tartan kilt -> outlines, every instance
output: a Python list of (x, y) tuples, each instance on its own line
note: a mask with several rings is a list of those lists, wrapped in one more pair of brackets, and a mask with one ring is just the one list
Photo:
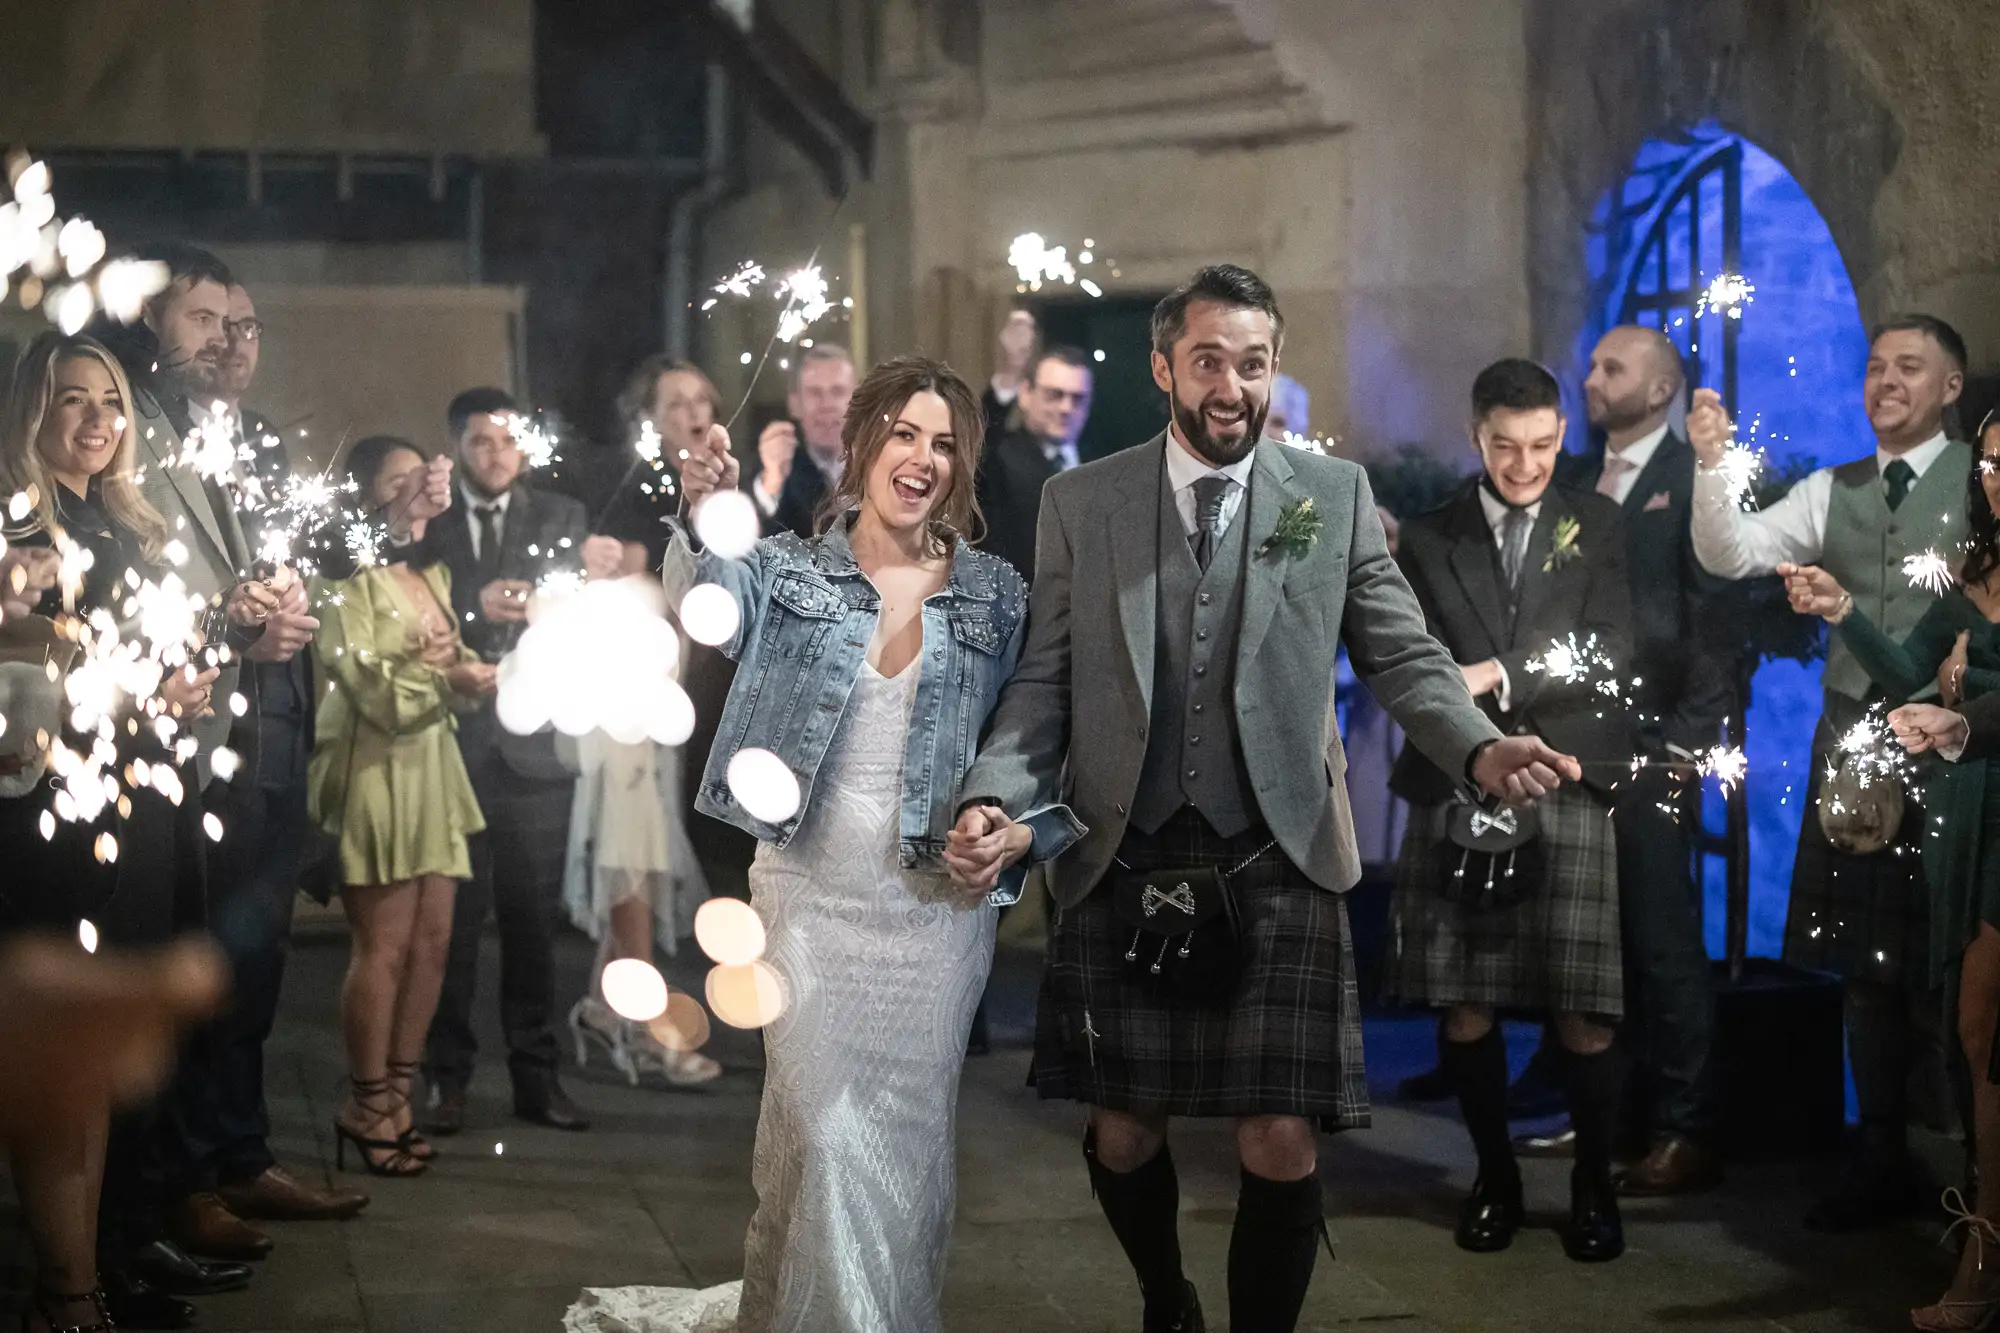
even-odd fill
[(1783, 953), (1785, 962), (1850, 978), (1912, 984), (1922, 988), (1937, 983), (1931, 968), (1930, 897), (1920, 846), (1926, 812), (1914, 799), (1906, 799), (1904, 819), (1895, 844), (1877, 854), (1857, 855), (1840, 850), (1825, 837), (1818, 819), (1818, 796), (1827, 758), (1815, 748), (1790, 890)]
[(1391, 918), (1392, 942), (1384, 992), (1403, 1001), (1440, 1007), (1459, 1004), (1580, 1013), (1615, 1019), (1624, 1013), (1622, 949), (1616, 840), (1610, 809), (1585, 789), (1566, 785), (1536, 802), (1547, 881), (1511, 908), (1477, 908), (1445, 900), (1439, 889), (1459, 854), (1446, 837), (1446, 805), (1412, 806), (1400, 857)]
[[(1239, 904), (1248, 957), (1233, 1000), (1221, 1005), (1193, 1005), (1161, 999), (1126, 974), (1123, 958), (1133, 932), (1116, 919), (1110, 872), (1083, 901), (1059, 913), (1040, 989), (1031, 1081), (1042, 1099), (1062, 1098), (1129, 1113), (1210, 1117), (1273, 1114), (1305, 1116), (1330, 1131), (1369, 1124), (1357, 983), (1344, 897), (1314, 884), (1275, 847), (1227, 881)], [(1225, 840), (1188, 807), (1153, 835), (1129, 834), (1118, 856), (1136, 870), (1172, 865), (1235, 865), (1271, 839), (1262, 828)]]

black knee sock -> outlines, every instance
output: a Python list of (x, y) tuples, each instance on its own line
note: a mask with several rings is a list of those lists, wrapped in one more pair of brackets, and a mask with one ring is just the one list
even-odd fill
[(1470, 1042), (1444, 1042), (1440, 1048), (1478, 1158), (1480, 1178), (1491, 1188), (1518, 1194), (1521, 1180), (1511, 1144), (1506, 1108), (1508, 1074), (1505, 1041), (1496, 1022), (1479, 1038)]
[(1228, 1289), (1231, 1333), (1293, 1333), (1308, 1288), (1324, 1228), (1321, 1187), (1315, 1175), (1289, 1182), (1273, 1181), (1244, 1170), (1228, 1259)]
[(1185, 1301), (1186, 1287), (1178, 1238), (1178, 1182), (1170, 1151), (1164, 1144), (1156, 1155), (1132, 1172), (1114, 1172), (1097, 1158), (1094, 1134), (1087, 1134), (1083, 1147), (1093, 1190), (1139, 1281), (1150, 1316), (1170, 1318), (1179, 1313)]
[(1566, 1053), (1571, 1121), (1576, 1134), (1576, 1174), (1594, 1184), (1609, 1186), (1614, 1131), (1621, 1088), (1621, 1061), (1617, 1044), (1595, 1054)]
[(1901, 988), (1851, 979), (1846, 986), (1844, 1018), (1862, 1136), (1861, 1146), (1871, 1165), (1879, 1169), (1900, 1166), (1906, 1151), (1907, 1093), (1912, 1041), (1907, 993)]

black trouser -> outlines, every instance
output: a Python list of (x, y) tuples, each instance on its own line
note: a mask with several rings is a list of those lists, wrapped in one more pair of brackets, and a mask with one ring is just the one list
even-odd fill
[(501, 957), (500, 1008), (510, 1070), (517, 1084), (551, 1077), (559, 1062), (554, 1028), (554, 937), (559, 912), (572, 781), (530, 779), (507, 771), (498, 759), (471, 774), (487, 827), (469, 841), (472, 877), (458, 886), (449, 955), (438, 1009), (429, 1033), (427, 1075), (434, 1085), (463, 1088), (471, 1079), (477, 1046), (472, 1019), (481, 935), (489, 909), (498, 923)]
[(233, 981), (228, 1007), (214, 1022), (196, 1033), (182, 1061), (168, 1103), (175, 1187), (184, 1193), (252, 1180), (276, 1163), (268, 1145), (269, 1119), (264, 1083), (264, 1046), (272, 1031), (280, 998), (308, 818), (306, 785), (267, 788), (248, 783), (215, 783), (206, 794), (206, 805), (221, 818), (227, 834), (209, 858), (209, 926), (229, 961)]
[(1680, 808), (1677, 776), (1662, 769), (1647, 769), (1625, 788), (1614, 810), (1626, 981), (1626, 1020), (1622, 1027), (1637, 1059), (1636, 1075), (1642, 1080), (1642, 1105), (1650, 1118), (1649, 1130), (1703, 1138), (1713, 1132), (1719, 1114), (1711, 1053), (1714, 1018), (1712, 972), (1703, 937), (1700, 894), (1690, 871), (1690, 832), (1685, 814), (1680, 822), (1660, 806)]

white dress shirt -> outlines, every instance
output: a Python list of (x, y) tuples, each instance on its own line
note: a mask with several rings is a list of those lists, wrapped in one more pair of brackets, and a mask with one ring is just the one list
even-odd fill
[[(1833, 468), (1816, 469), (1769, 509), (1752, 512), (1741, 511), (1719, 469), (1696, 467), (1691, 524), (1692, 544), (1699, 561), (1709, 572), (1725, 578), (1745, 578), (1773, 573), (1779, 563), (1813, 564), (1822, 557), (1827, 517), (1832, 497)], [(1920, 479), (1946, 448), (1948, 440), (1942, 431), (1927, 441), (1899, 455), (1877, 447), (1876, 460), (1881, 471), (1900, 457)], [(1885, 477), (1877, 482), (1887, 490)]]
[(496, 538), (504, 544), (505, 525), (511, 498), (511, 490), (490, 500), (478, 494), (462, 482), (459, 485), (460, 501), (465, 506), (470, 542), (475, 560), (481, 559), (482, 525), (477, 511), (481, 508), (498, 506), (494, 524)]
[[(1504, 523), (1510, 507), (1496, 497), (1484, 483), (1476, 489), (1483, 512), (1497, 548), (1504, 554)], [(1501, 677), (1495, 693), (1497, 706), (1502, 713), (1511, 712), (1511, 681), (1503, 663), (1497, 657), (1494, 661)], [(1524, 508), (1530, 522), (1530, 531), (1539, 518), (1542, 500), (1538, 500)]]
[(1060, 441), (1040, 440), (1040, 445), (1045, 458), (1063, 472), (1078, 467), (1079, 459), (1076, 442), (1072, 441)]
[(1628, 445), (1622, 450), (1606, 448), (1604, 456), (1605, 470), (1611, 471), (1614, 460), (1622, 460), (1625, 465), (1609, 491), (1599, 490), (1621, 505), (1627, 501), (1639, 476), (1666, 437), (1670, 426), (1663, 422), (1658, 428)]
[(1225, 467), (1217, 468), (1198, 456), (1180, 439), (1177, 427), (1169, 427), (1166, 455), (1168, 479), (1186, 535), (1193, 537), (1199, 530), (1198, 506), (1193, 483), (1208, 476), (1220, 476), (1233, 483), (1225, 492), (1221, 503), (1216, 532), (1217, 537), (1228, 530), (1246, 495), (1255, 460), (1254, 449), (1242, 459)]

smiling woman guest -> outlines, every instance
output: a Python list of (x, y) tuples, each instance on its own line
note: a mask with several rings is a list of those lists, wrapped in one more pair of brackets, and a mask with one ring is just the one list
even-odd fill
[[(764, 539), (745, 559), (724, 560), (685, 531), (670, 546), (664, 576), (674, 603), (698, 582), (718, 583), (736, 599), (742, 623), (724, 650), (740, 664), (697, 806), (760, 840), (749, 883), (788, 1004), (764, 1028), (768, 1063), (752, 1173), (760, 1203), (749, 1228), (739, 1327), (746, 1332), (807, 1326), (936, 1330), (944, 1253), (953, 1209), (955, 1095), (970, 1022), (991, 963), (995, 914), (986, 894), (954, 889), (943, 859), (957, 792), (989, 713), (1016, 660), (1026, 623), (1023, 581), (1005, 562), (970, 547), (980, 522), (973, 489), (983, 438), (979, 399), (947, 366), (911, 356), (879, 365), (856, 390), (843, 424), (840, 474), (810, 541), (788, 533)], [(730, 784), (730, 759), (751, 748), (771, 752), (797, 780), (803, 806), (787, 813)], [(682, 471), (696, 531), (710, 494), (736, 485), (738, 469), (719, 427)], [(1065, 810), (1043, 810), (997, 828), (991, 837), (1045, 859), (1074, 839)], [(674, 1293), (652, 1293), (662, 1313), (647, 1327), (675, 1328)]]
[[(202, 920), (201, 791), (191, 757), (180, 763), (154, 725), (136, 725), (149, 714), (165, 714), (177, 732), (208, 712), (215, 670), (191, 665), (167, 673), (156, 701), (128, 700), (115, 719), (117, 757), (105, 769), (127, 773), (138, 762), (164, 775), (145, 787), (127, 780), (125, 810), (109, 804), (92, 820), (57, 820), (51, 812), (61, 783), (33, 726), (10, 727), (0, 742), (0, 841), (9, 859), (0, 879), (0, 933), (43, 928), (74, 938), (86, 918), (106, 943), (153, 945)], [(17, 548), (77, 547), (92, 562), (75, 587), (49, 587), (26, 617), (10, 614), (0, 629), (0, 674), (15, 718), (47, 660), (69, 661), (68, 635), (96, 613), (123, 618), (128, 574), (157, 583), (166, 577), (167, 526), (133, 483), (137, 442), (128, 381), (109, 351), (91, 339), (47, 333), (34, 340), (16, 366), (0, 434), (0, 498), (27, 492), (35, 501), (22, 519), (0, 522), (7, 544)], [(134, 1306), (135, 1282), (123, 1271), (107, 1271), (108, 1298), (97, 1291), (99, 1196), (103, 1188), (107, 1231), (129, 1223), (126, 1209), (140, 1192), (134, 1168), (149, 1111), (135, 1113), (108, 1147), (109, 1107), (97, 1107), (90, 1115), (12, 1144), (12, 1173), (38, 1264), (34, 1305), (23, 1326), (31, 1331), (94, 1325), (107, 1309), (138, 1314), (192, 1310), (147, 1288), (143, 1294), (161, 1304)], [(89, 754), (98, 734), (80, 735), (62, 722), (68, 711), (54, 685), (43, 702), (48, 731), (77, 754)], [(182, 791), (176, 800), (166, 795), (175, 777)], [(107, 1151), (114, 1159), (106, 1189)], [(50, 836), (37, 826), (52, 819)]]

